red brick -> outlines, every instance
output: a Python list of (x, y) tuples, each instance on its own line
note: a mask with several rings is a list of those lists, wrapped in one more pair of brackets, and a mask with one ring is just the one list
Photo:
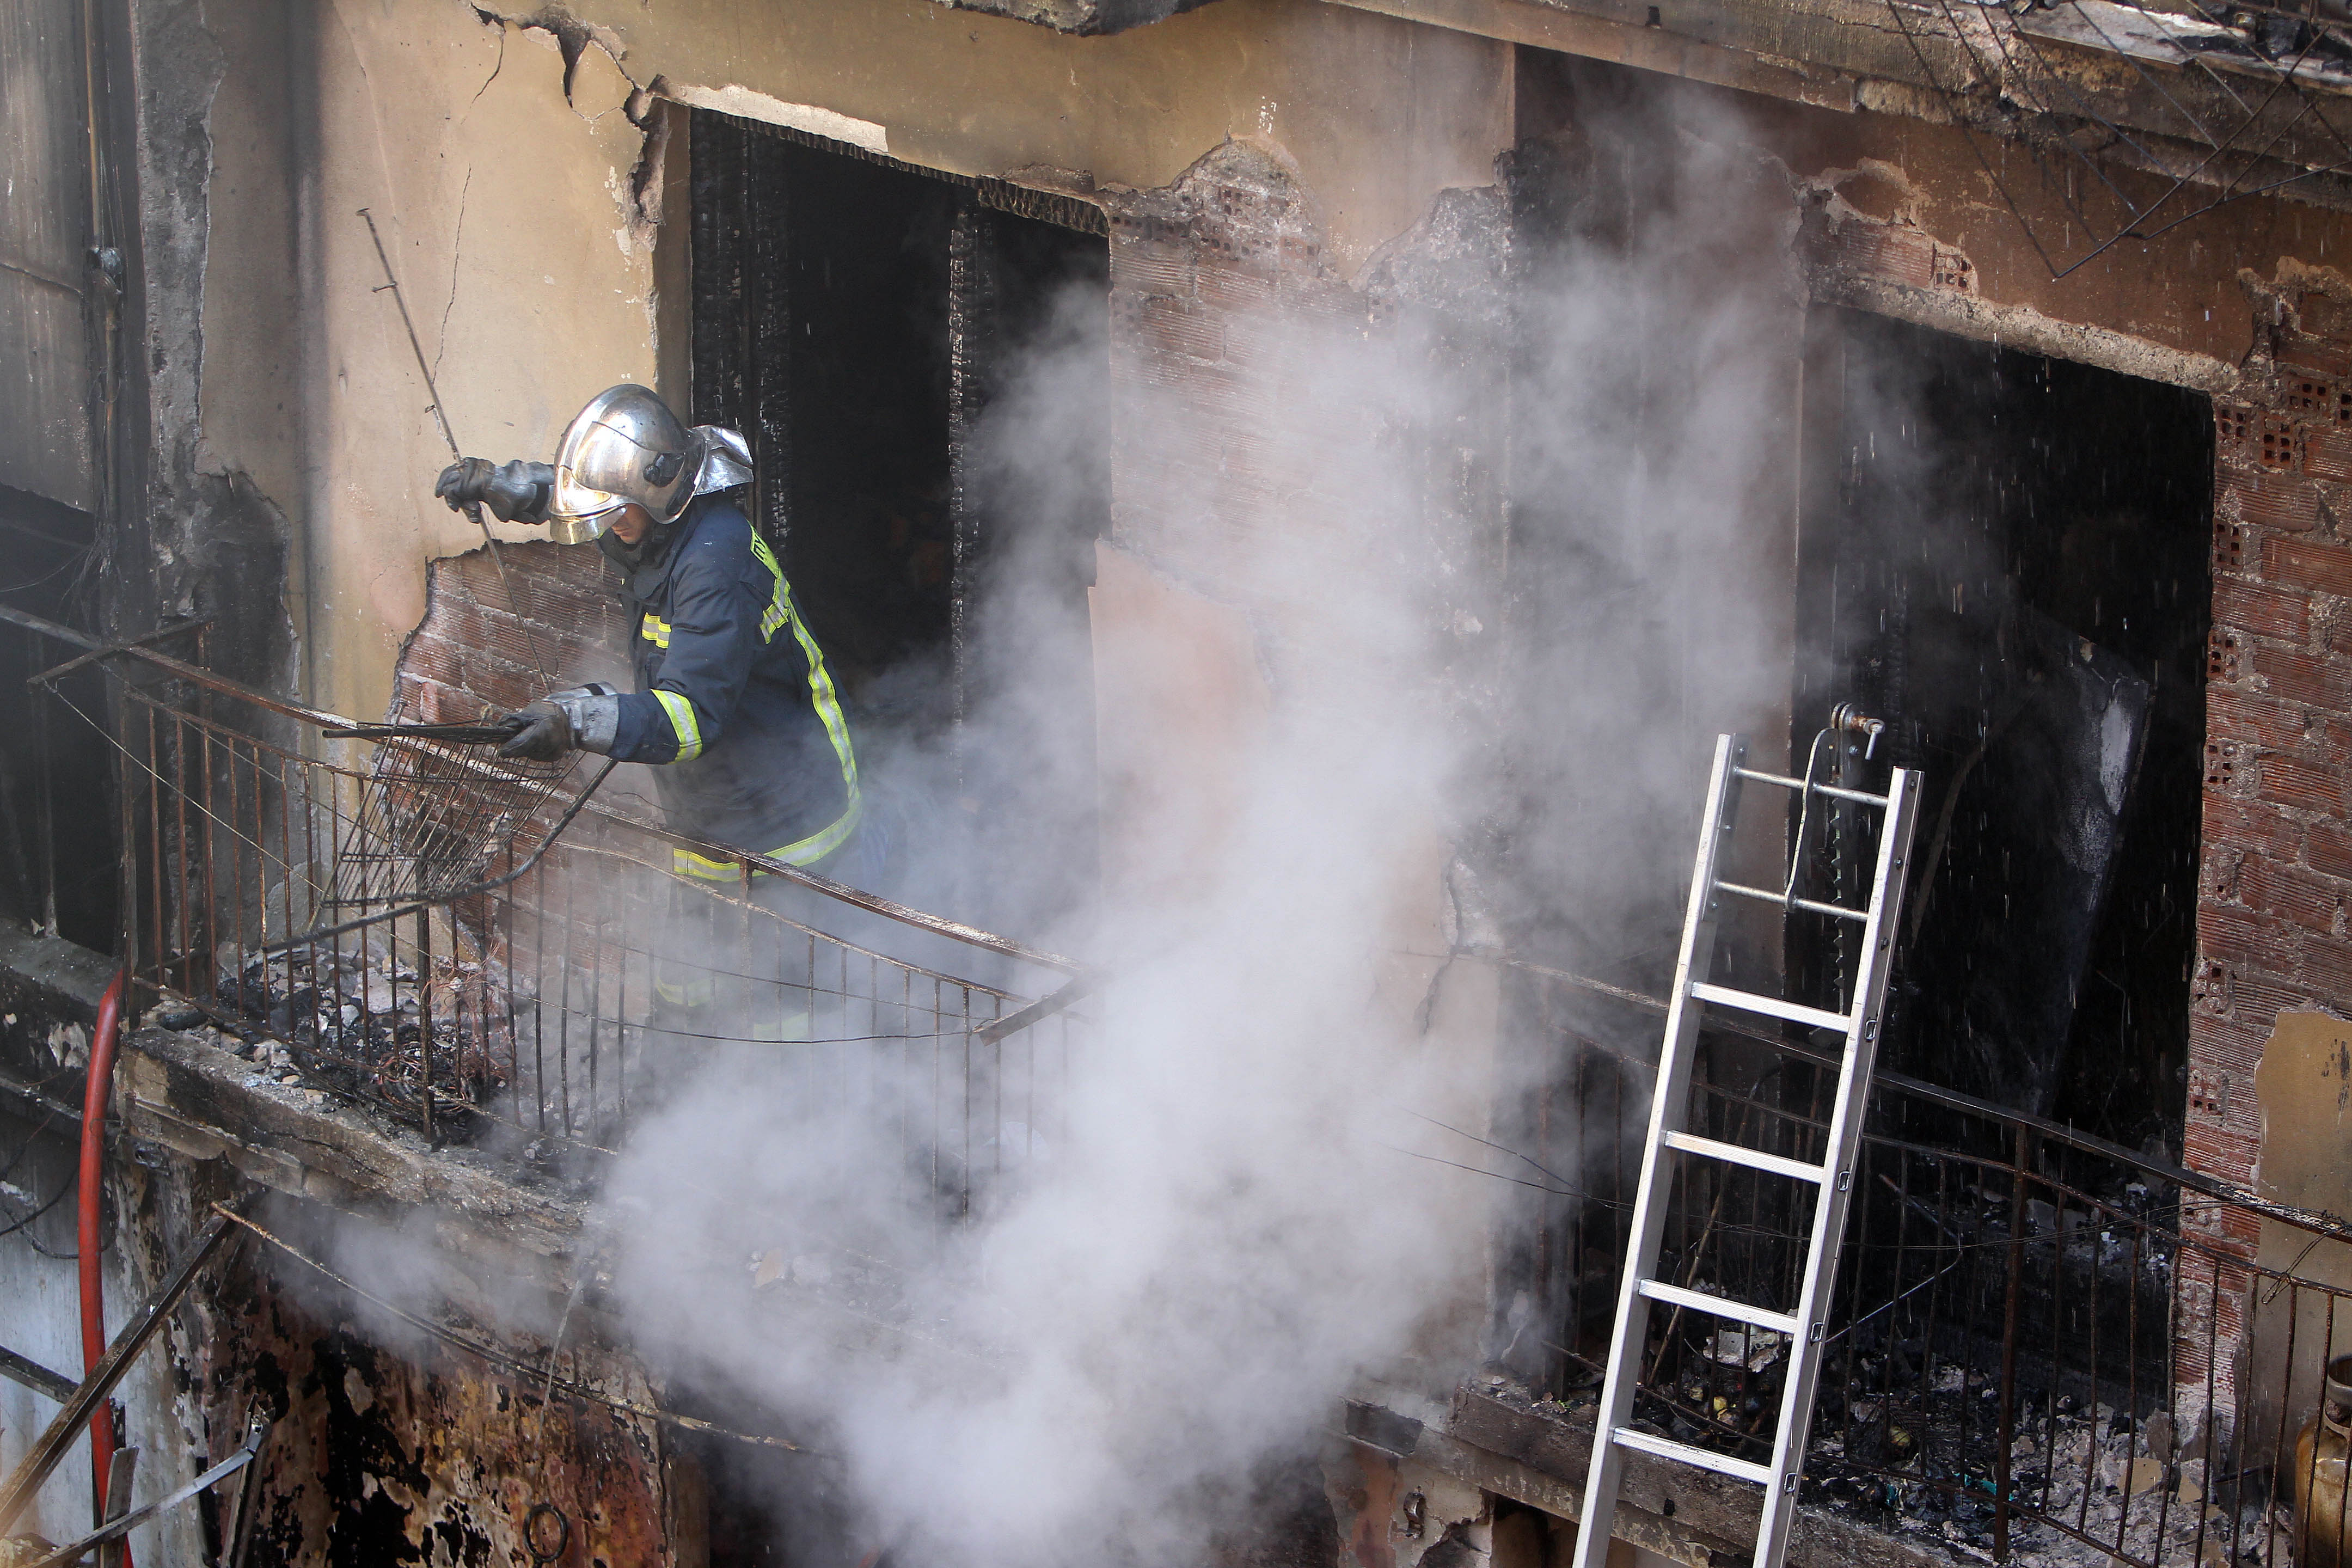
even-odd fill
[(2312, 541), (2273, 539), (2263, 542), (2263, 555), (2264, 579), (2276, 584), (2290, 584), (2336, 595), (2352, 595), (2352, 551)]
[(2206, 676), (2209, 690), (2233, 685), (2246, 679), (2248, 674), (2248, 653), (2251, 644), (2247, 635), (2222, 625), (2215, 625), (2209, 630)]
[(2261, 803), (2208, 795), (2204, 802), (2201, 828), (2203, 841), (2208, 847), (2223, 846), (2259, 852), (2284, 863), (2294, 863), (2299, 857), (2305, 829), (2278, 807)]
[(2235, 516), (2244, 522), (2300, 533), (2315, 528), (2318, 521), (2318, 493), (2315, 482), (2296, 475), (2266, 471), (2259, 474), (2233, 476), (2227, 486), (2224, 505), (2231, 496), (2236, 498)]
[(2262, 679), (2270, 693), (2284, 700), (2338, 712), (2352, 709), (2352, 668), (2336, 656), (2309, 654), (2284, 648), (2258, 646), (2251, 651), (2252, 672)]
[(1142, 300), (1137, 311), (1136, 330), (1148, 345), (1202, 361), (1213, 362), (1223, 357), (1223, 333), (1218, 314), (1192, 310), (1172, 300), (1152, 298)]
[(2252, 534), (2246, 525), (2226, 515), (2217, 512), (2214, 529), (2213, 565), (2216, 572), (2221, 574), (2244, 573), (2249, 567), (2249, 553), (2252, 549)]
[(1240, 310), (1265, 310), (1275, 305), (1278, 289), (1275, 278), (1259, 270), (1213, 265), (1202, 267), (1197, 274), (1198, 299), (1204, 307)]
[[(2256, 1136), (2227, 1131), (2211, 1121), (2191, 1117), (2184, 1128), (2184, 1158), (2189, 1168), (2236, 1182), (2249, 1183), (2259, 1153), (2259, 1140)], [(2234, 1101), (2243, 1091), (2233, 1091), (2230, 1098)]]
[(2352, 479), (2352, 433), (2331, 426), (2316, 426), (2311, 430), (2305, 452), (2305, 470), (2316, 478), (2335, 480)]
[(2329, 934), (2314, 932), (2302, 935), (2297, 942), (2299, 978), (2314, 995), (2326, 1002), (2332, 1011), (2352, 1010), (2352, 940)]
[(2276, 698), (2221, 688), (2209, 688), (2207, 722), (2210, 735), (2251, 742), (2268, 750), (2296, 750), (2308, 744), (2304, 710)]
[(2214, 582), (2211, 615), (2216, 625), (2300, 644), (2306, 637), (2309, 625), (2309, 600), (2305, 595), (2289, 589), (2223, 577)]
[(2200, 956), (2212, 957), (2237, 969), (2257, 966), (2258, 960), (2264, 965), (2284, 964), (2286, 949), (2267, 922), (2250, 911), (2200, 900), (2196, 915), (2197, 950)]
[(2333, 339), (2294, 333), (2281, 333), (2274, 345), (2275, 363), (2282, 371), (2305, 373), (2318, 379), (2343, 378), (2352, 367), (2352, 348)]
[(2258, 758), (2259, 779), (2255, 792), (2257, 798), (2294, 808), (2337, 815), (2343, 810), (2341, 767), (2332, 761), (2276, 752), (2263, 752)]
[(2252, 748), (2249, 744), (2231, 738), (2208, 738), (2203, 749), (2205, 764), (2204, 787), (2210, 793), (2230, 795), (2239, 792), (2242, 773), (2251, 765)]
[(1145, 238), (1122, 238), (1111, 246), (1111, 283), (1114, 292), (1129, 291), (1174, 297), (1190, 297), (1195, 289), (1192, 247)]
[(2231, 1016), (2242, 1025), (2267, 1033), (2274, 1028), (2276, 1016), (2282, 1012), (2302, 1010), (2311, 1005), (2307, 987), (2284, 976), (2258, 973), (2233, 975)]
[[(2240, 897), (2250, 909), (2270, 912), (2314, 932), (2332, 933), (2345, 907), (2346, 889), (2338, 882), (2293, 866), (2283, 865), (2260, 856), (2248, 856), (2237, 868), (2237, 887)], [(2242, 971), (2238, 979), (2243, 983), (2246, 975)]]
[(2341, 821), (2323, 820), (2312, 824), (2307, 831), (2305, 858), (2313, 869), (2332, 876), (2352, 879), (2352, 834)]

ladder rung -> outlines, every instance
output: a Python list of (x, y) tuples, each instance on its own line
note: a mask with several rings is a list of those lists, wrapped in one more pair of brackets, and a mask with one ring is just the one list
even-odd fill
[(1681, 1152), (1820, 1184), (1829, 1178), (1824, 1167), (1759, 1151), (1679, 1131), (1667, 1131), (1663, 1139), (1666, 1146)]
[(1702, 982), (1692, 984), (1690, 994), (1700, 1000), (1844, 1034), (1850, 1030), (1853, 1021), (1849, 1016)]
[(1645, 1279), (1638, 1283), (1639, 1293), (1646, 1298), (1706, 1314), (1745, 1322), (1795, 1337), (1799, 1321), (1792, 1315)]
[(1781, 893), (1721, 880), (1714, 885), (1720, 890), (1753, 900), (1813, 913), (1861, 922), (1868, 919), (1868, 911), (1853, 910), (1841, 905), (1801, 898), (1791, 899)]
[[(1886, 796), (1815, 783), (1811, 787), (1812, 793), (1884, 808), (1890, 803)], [(1783, 775), (1736, 767), (1732, 770), (1739, 778), (1800, 791), (1807, 787), (1804, 781)]]
[(1621, 1426), (1612, 1433), (1617, 1445), (1670, 1461), (1720, 1473), (1769, 1488), (1773, 1483), (1773, 1472), (1769, 1466), (1711, 1452)]

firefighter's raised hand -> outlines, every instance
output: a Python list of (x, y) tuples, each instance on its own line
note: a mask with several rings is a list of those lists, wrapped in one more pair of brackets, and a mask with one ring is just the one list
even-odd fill
[(578, 748), (566, 709), (545, 698), (533, 701), (511, 716), (523, 724), (518, 732), (498, 749), (499, 756), (539, 762), (555, 762)]
[(445, 468), (436, 483), (435, 493), (455, 511), (472, 504), (486, 504), (501, 521), (546, 522), (546, 507), (552, 491), (554, 474), (550, 465), (518, 460), (496, 466), (482, 458), (465, 458)]

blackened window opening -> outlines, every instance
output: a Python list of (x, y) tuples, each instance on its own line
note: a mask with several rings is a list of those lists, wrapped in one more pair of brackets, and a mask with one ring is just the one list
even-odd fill
[[(1067, 917), (1071, 887), (1091, 883), (1095, 852), (1092, 665), (1085, 629), (1096, 542), (1108, 524), (1108, 250), (1098, 213), (1065, 199), (929, 172), (776, 128), (698, 110), (691, 114), (694, 420), (741, 428), (757, 458), (754, 520), (776, 550), (860, 734), (871, 831), (892, 838), (897, 895), (1018, 932)], [(1011, 451), (1013, 404), (1044, 405), (1058, 430)], [(991, 700), (1017, 683), (1025, 701)]]
[[(1926, 770), (1927, 788), (1882, 1064), (2137, 1146), (2152, 1138), (2177, 1154), (2181, 1127), (2200, 828), (2212, 451), (2210, 404), (2199, 395), (2091, 367), (2012, 352), (1853, 311), (1824, 310), (1811, 322), (1792, 748), (1799, 764), (1832, 703), (1851, 700), (1890, 722), (1870, 777), (1894, 763)], [(1789, 954), (1794, 993), (1842, 1005), (1849, 936), (1799, 925)], [(1810, 869), (1853, 896), (1867, 874), (1867, 844), (1841, 838), (1835, 820)]]
[[(109, 722), (104, 675), (90, 666), (57, 682), (55, 692), (26, 684), (29, 677), (72, 658), (79, 650), (31, 632), (0, 631), (0, 722), (9, 738), (0, 752), (0, 913), (103, 953), (120, 951), (119, 909), (122, 853), (112, 749), (96, 725)], [(87, 626), (92, 619), (88, 599), (97, 579), (92, 558), (93, 521), (87, 514), (36, 496), (0, 486), (0, 533), (12, 557), (6, 602), (19, 609), (67, 625)]]

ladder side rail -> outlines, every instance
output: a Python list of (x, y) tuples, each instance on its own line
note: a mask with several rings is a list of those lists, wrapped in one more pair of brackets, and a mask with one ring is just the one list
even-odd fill
[(1796, 1318), (1803, 1330), (1790, 1343), (1790, 1363), (1771, 1466), (1780, 1484), (1767, 1489), (1752, 1563), (1755, 1568), (1780, 1568), (1790, 1533), (1823, 1352), (1826, 1323), (1850, 1201), (1893, 956), (1892, 943), (1907, 880), (1920, 799), (1920, 773), (1897, 768), (1888, 788), (1892, 804), (1884, 817), (1858, 979), (1838, 1094), (1827, 1136), (1830, 1179), (1820, 1189)]
[(1604, 1383), (1593, 1437), (1573, 1568), (1605, 1568), (1622, 1467), (1622, 1450), (1612, 1435), (1630, 1419), (1651, 1304), (1639, 1287), (1654, 1268), (1670, 1196), (1674, 1155), (1664, 1134), (1685, 1130), (1692, 1056), (1705, 1005), (1691, 994), (1694, 983), (1705, 979), (1716, 950), (1716, 869), (1736, 813), (1738, 784), (1733, 770), (1745, 751), (1742, 738), (1726, 733), (1717, 738), (1659, 1065)]

